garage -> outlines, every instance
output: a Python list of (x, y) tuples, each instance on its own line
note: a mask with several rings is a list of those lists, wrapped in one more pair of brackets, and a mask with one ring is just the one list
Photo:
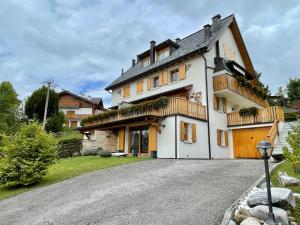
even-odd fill
[(260, 156), (256, 148), (257, 144), (263, 139), (266, 139), (269, 132), (271, 128), (270, 126), (266, 127), (258, 127), (254, 128), (238, 129), (234, 129), (232, 130), (233, 138), (234, 158), (260, 158)]

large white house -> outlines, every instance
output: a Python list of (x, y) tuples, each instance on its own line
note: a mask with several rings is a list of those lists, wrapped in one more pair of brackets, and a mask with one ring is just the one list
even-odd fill
[[(212, 18), (212, 23), (206, 25), (200, 30), (184, 38), (173, 40), (168, 39), (160, 43), (151, 40), (149, 49), (137, 55), (137, 60), (132, 60), (132, 66), (123, 73), (105, 89), (112, 94), (111, 110), (99, 117), (91, 117), (85, 121), (81, 131), (87, 134), (89, 142), (94, 142), (98, 147), (109, 148), (113, 151), (123, 151), (130, 154), (135, 153), (139, 155), (156, 155), (160, 158), (257, 158), (258, 154), (255, 145), (264, 138), (274, 142), (278, 133), (278, 128), (284, 119), (282, 109), (277, 107), (269, 107), (266, 98), (266, 91), (260, 85), (234, 15), (221, 19), (221, 15), (217, 15)], [(100, 137), (101, 141), (97, 141)]]

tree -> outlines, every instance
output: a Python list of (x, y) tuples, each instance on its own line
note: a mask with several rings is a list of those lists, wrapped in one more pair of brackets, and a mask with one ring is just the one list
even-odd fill
[(290, 79), (288, 84), (287, 85), (287, 92), (288, 102), (291, 107), (296, 104), (299, 103), (300, 99), (300, 78), (296, 78), (294, 79)]
[(3, 132), (9, 134), (15, 132), (17, 129), (19, 121), (18, 114), (18, 108), (20, 104), (20, 99), (19, 101), (17, 97), (18, 95), (11, 84), (7, 81), (5, 81), (0, 84), (0, 132)]
[[(25, 114), (31, 119), (36, 119), (41, 122), (43, 121), (44, 112), (46, 100), (47, 92), (47, 87), (43, 86), (43, 87), (33, 92), (31, 96), (28, 97), (25, 104)], [(50, 92), (49, 96), (49, 100), (47, 114), (47, 118), (48, 118), (54, 115), (57, 115), (59, 111), (58, 106), (59, 99), (58, 95), (55, 91), (51, 89)]]
[(58, 132), (62, 130), (62, 125), (65, 121), (65, 117), (63, 112), (59, 112), (59, 113), (54, 115), (47, 120), (46, 126), (45, 128), (47, 132), (51, 132), (50, 131), (54, 132)]
[(0, 183), (14, 186), (21, 185), (25, 186), (38, 183), (46, 173), (49, 166), (55, 162), (57, 148), (56, 146), (56, 142), (52, 134), (46, 133), (38, 122), (31, 122), (22, 126), (19, 131), (17, 131), (15, 135), (10, 137), (4, 137), (3, 147), (1, 147), (4, 157), (0, 158)]
[(277, 90), (277, 92), (276, 92), (274, 97), (276, 98), (269, 99), (269, 102), (271, 106), (287, 106), (287, 103), (286, 92), (285, 88), (280, 86)]

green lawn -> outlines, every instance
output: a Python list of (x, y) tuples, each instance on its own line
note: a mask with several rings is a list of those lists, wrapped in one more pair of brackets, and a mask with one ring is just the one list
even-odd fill
[(77, 157), (59, 160), (53, 165), (49, 169), (48, 173), (39, 184), (27, 187), (20, 187), (16, 188), (8, 187), (4, 185), (0, 185), (0, 200), (14, 196), (18, 194), (38, 188), (44, 186), (55, 183), (89, 172), (97, 170), (111, 167), (124, 164), (132, 163), (148, 159), (144, 157), (120, 157), (102, 158), (98, 156), (81, 156)]
[[(278, 171), (282, 171), (286, 172), (289, 176), (292, 176), (297, 178), (300, 179), (300, 173), (294, 173), (294, 171), (292, 165), (288, 162), (284, 162), (275, 169), (271, 177), (271, 181), (274, 186), (279, 187), (280, 185), (278, 179)], [(300, 224), (300, 200), (297, 199), (296, 204), (297, 202), (296, 208), (293, 213), (293, 217), (295, 217), (298, 224)], [(295, 186), (291, 187), (284, 187), (291, 189), (293, 192), (300, 193), (300, 186)]]

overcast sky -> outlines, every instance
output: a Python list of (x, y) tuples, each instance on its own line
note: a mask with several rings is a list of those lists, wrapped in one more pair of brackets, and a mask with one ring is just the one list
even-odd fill
[(149, 47), (149, 41), (154, 40), (158, 42), (168, 39), (182, 38), (200, 29), (206, 24), (211, 22), (211, 17), (219, 13), (224, 17), (234, 13), (256, 70), (262, 72), (262, 80), (270, 86), (273, 92), (281, 85), (285, 85), (290, 77), (300, 77), (299, 63), (300, 39), (300, 1), (296, 0), (251, 1), (173, 0), (151, 0), (147, 1), (137, 0), (102, 0), (0, 0), (0, 82), (6, 80), (12, 82), (21, 99), (25, 98), (45, 80), (53, 79), (58, 87), (79, 93), (83, 92), (95, 96), (100, 96), (104, 98), (106, 106), (110, 105), (110, 95), (103, 88), (119, 75), (122, 68), (126, 69), (130, 66), (132, 58)]

